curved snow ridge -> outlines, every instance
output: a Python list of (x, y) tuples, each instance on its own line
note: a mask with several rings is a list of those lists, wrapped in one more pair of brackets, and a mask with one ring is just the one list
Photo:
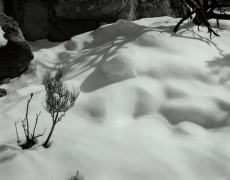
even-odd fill
[(132, 51), (126, 51), (128, 52), (118, 54), (110, 57), (104, 62), (103, 63), (101, 68), (106, 77), (109, 82), (113, 82), (120, 81), (131, 78), (136, 77), (137, 75), (135, 67), (138, 60), (136, 59), (135, 58), (135, 53)]
[(140, 119), (144, 117), (151, 116), (158, 114), (160, 107), (160, 103), (165, 99), (161, 84), (156, 81), (149, 79), (143, 78), (141, 83), (139, 79), (134, 78), (134, 79), (126, 81), (122, 81), (118, 83), (112, 84), (96, 91), (87, 94), (83, 93), (78, 100), (77, 104), (74, 108), (81, 116), (99, 123), (103, 122), (105, 123), (109, 123), (113, 122), (115, 125), (118, 121), (118, 125), (121, 120), (125, 122), (132, 122), (136, 119)]
[(216, 128), (229, 127), (230, 125), (229, 108), (230, 110), (230, 96), (226, 89), (216, 84), (205, 83), (198, 80), (190, 80), (186, 82), (182, 79), (167, 79), (162, 81), (166, 100), (161, 104), (161, 108), (159, 113), (163, 115), (170, 123), (174, 125), (178, 124), (182, 122), (190, 122), (198, 125), (204, 128), (209, 129)]
[[(170, 124), (175, 125), (185, 122), (190, 122), (206, 129), (215, 129), (230, 126), (230, 120), (229, 116), (230, 102), (216, 96), (214, 92), (209, 92), (198, 94), (193, 90), (188, 91), (192, 85), (184, 88), (177, 87), (177, 85), (173, 83), (163, 82), (161, 83), (150, 78), (149, 79), (142, 77), (144, 78), (135, 78), (119, 82), (119, 83), (112, 84), (94, 92), (80, 95), (82, 99), (78, 99), (77, 106), (73, 108), (83, 117), (97, 123), (112, 123), (118, 125), (120, 124), (131, 123), (135, 120), (139, 119), (160, 120), (163, 116)], [(224, 94), (223, 89), (220, 89), (216, 92)], [(223, 98), (230, 98), (229, 96), (223, 96)], [(205, 91), (204, 89), (200, 91)], [(207, 86), (206, 90), (208, 90)]]
[(20, 147), (14, 144), (0, 143), (0, 164), (4, 162), (10, 161), (11, 160), (16, 157), (18, 153), (21, 149)]
[(121, 20), (119, 20), (113, 25), (118, 33), (119, 36), (123, 36), (127, 37), (131, 35), (131, 34), (135, 34), (138, 29), (139, 31), (139, 28), (142, 28), (146, 26), (141, 26), (130, 21), (119, 19)]
[(160, 31), (156, 31), (153, 29), (151, 29), (147, 27), (145, 28), (139, 32), (138, 36), (135, 36), (134, 40), (133, 38), (133, 42), (134, 44), (144, 48), (148, 47), (151, 48), (156, 48), (158, 51), (163, 48), (164, 49), (168, 49), (166, 50), (171, 51), (175, 50), (174, 46), (170, 45), (170, 39), (169, 39), (163, 35)]
[(216, 98), (204, 97), (200, 97), (194, 98), (187, 98), (172, 100), (162, 105), (161, 109), (161, 113), (166, 117), (171, 124), (177, 124), (184, 121), (191, 122), (199, 125), (205, 128), (217, 128), (221, 127), (228, 126), (230, 125), (229, 114), (229, 112), (219, 107), (219, 103), (222, 103), (220, 102), (216, 102)]
[(107, 107), (108, 109), (107, 104), (108, 102), (103, 95), (99, 94), (100, 95), (96, 95), (84, 97), (84, 95), (79, 96), (87, 99), (83, 101), (82, 102), (80, 98), (78, 99), (77, 106), (72, 108), (75, 110), (73, 111), (75, 111), (83, 117), (83, 118), (88, 119), (94, 122), (98, 123), (102, 123), (106, 117), (108, 112)]
[[(181, 58), (177, 58), (168, 56), (161, 56), (166, 52), (151, 52), (155, 50), (145, 49), (139, 49), (138, 51), (134, 45), (135, 48), (127, 50), (117, 51), (117, 53), (108, 57), (101, 65), (101, 69), (105, 76), (108, 82), (116, 82), (140, 76), (147, 76), (156, 79), (160, 80), (165, 79), (172, 79), (176, 78), (179, 79), (196, 80), (210, 84), (214, 84), (219, 83), (217, 79), (210, 75), (210, 72), (206, 68), (202, 67), (204, 63), (200, 62), (188, 62)], [(151, 56), (145, 56), (149, 54)]]

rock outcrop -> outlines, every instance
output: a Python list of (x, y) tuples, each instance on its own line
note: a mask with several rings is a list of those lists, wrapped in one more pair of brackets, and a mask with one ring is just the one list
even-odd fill
[(18, 25), (14, 19), (2, 13), (0, 13), (0, 24), (1, 28), (4, 32), (4, 37), (7, 41), (6, 45), (0, 47), (0, 78), (11, 77), (15, 77), (19, 75), (21, 73), (28, 68), (30, 62), (34, 57), (34, 56), (28, 43), (24, 38), (20, 29)]
[[(6, 14), (14, 18), (18, 23), (24, 35), (27, 40), (35, 40), (47, 38), (53, 41), (62, 41), (70, 39), (72, 36), (96, 29), (99, 25), (99, 24), (104, 22), (111, 23), (116, 21), (119, 19), (128, 19), (130, 8), (130, 3), (122, 3), (128, 0), (3, 0)], [(188, 8), (185, 2), (187, 0), (134, 0), (139, 2), (139, 4), (135, 11), (135, 19), (138, 19), (148, 17), (165, 16), (180, 17), (186, 14), (189, 9)]]

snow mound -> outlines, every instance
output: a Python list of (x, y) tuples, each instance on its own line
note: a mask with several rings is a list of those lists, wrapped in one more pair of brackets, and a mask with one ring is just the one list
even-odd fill
[(168, 43), (167, 43), (162, 39), (164, 39), (164, 35), (163, 37), (162, 33), (155, 31), (157, 32), (153, 33), (152, 34), (151, 29), (146, 28), (141, 31), (140, 30), (140, 34), (134, 41), (134, 43), (142, 47), (152, 47), (157, 49), (161, 49), (162, 47), (167, 48), (165, 47), (169, 47)]
[(9, 144), (1, 144), (0, 147), (0, 163), (2, 163), (6, 161), (8, 161), (12, 159), (16, 156), (17, 156), (17, 151), (20, 151), (21, 148), (19, 146), (15, 146), (13, 143), (13, 145)]
[(208, 97), (205, 97), (201, 98), (184, 98), (173, 100), (170, 101), (164, 104), (161, 109), (162, 114), (173, 124), (177, 124), (180, 122), (186, 121), (187, 122), (191, 122), (197, 124), (206, 128), (210, 128), (225, 127), (226, 125), (230, 125), (228, 118), (228, 111), (221, 109), (218, 102), (216, 102), (215, 98)]
[(138, 76), (137, 75), (135, 71), (135, 64), (137, 60), (135, 58), (135, 53), (133, 52), (126, 52), (128, 53), (124, 53), (116, 55), (115, 56), (108, 59), (103, 63), (102, 68), (103, 73), (105, 74), (108, 81), (113, 82), (119, 81), (131, 78)]
[(138, 27), (137, 25), (129, 21), (125, 20), (119, 20), (114, 24), (115, 28), (115, 29), (120, 36), (122, 36), (126, 37), (130, 35), (131, 32), (131, 35), (133, 31), (134, 33)]

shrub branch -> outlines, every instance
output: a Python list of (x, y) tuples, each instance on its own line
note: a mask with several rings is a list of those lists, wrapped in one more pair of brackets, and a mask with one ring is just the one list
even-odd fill
[(43, 76), (42, 81), (46, 91), (46, 93), (44, 101), (45, 101), (45, 105), (43, 105), (44, 109), (51, 115), (52, 119), (52, 126), (49, 134), (43, 146), (46, 147), (53, 133), (55, 127), (57, 123), (61, 121), (65, 114), (70, 108), (74, 106), (76, 100), (79, 95), (79, 94), (75, 88), (71, 91), (68, 88), (64, 83), (64, 68), (58, 68), (58, 70), (54, 77), (49, 77), (51, 76), (47, 73)]
[[(36, 114), (36, 118), (35, 123), (33, 130), (33, 134), (30, 133), (29, 128), (29, 120), (28, 118), (29, 106), (33, 96), (33, 93), (31, 93), (30, 97), (27, 101), (27, 105), (25, 119), (21, 121), (21, 122), (24, 132), (26, 138), (26, 142), (25, 143), (20, 145), (23, 149), (27, 149), (32, 147), (32, 146), (36, 144), (37, 140), (38, 137), (43, 136), (46, 130), (46, 127), (43, 133), (39, 134), (38, 133), (35, 137), (35, 132), (38, 122), (39, 117), (41, 113), (41, 111), (40, 110), (39, 114)], [(19, 144), (20, 142), (18, 135), (17, 126), (16, 126), (20, 119), (16, 122), (15, 123), (16, 133), (18, 141)]]
[(17, 140), (17, 142), (20, 143), (20, 142), (17, 129), (17, 123), (18, 123), (20, 119), (18, 121), (14, 121), (16, 132), (18, 142)]

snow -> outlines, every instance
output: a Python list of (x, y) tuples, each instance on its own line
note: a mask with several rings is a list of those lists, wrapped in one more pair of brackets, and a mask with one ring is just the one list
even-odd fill
[[(95, 31), (76, 36), (70, 40), (62, 43), (52, 43), (45, 40), (34, 42), (30, 42), (35, 56), (30, 67), (24, 74), (17, 78), (9, 80), (9, 84), (2, 84), (1, 87), (8, 89), (10, 95), (0, 98), (0, 172), (2, 180), (23, 179), (42, 180), (40, 179), (67, 180), (79, 171), (85, 180), (172, 180), (224, 180), (230, 178), (230, 118), (229, 114), (230, 106), (230, 86), (229, 77), (230, 73), (229, 62), (230, 52), (229, 47), (230, 21), (221, 21), (221, 28), (217, 30), (221, 37), (214, 37), (210, 40), (206, 29), (202, 27), (200, 32), (191, 22), (183, 24), (177, 34), (172, 33), (173, 28), (179, 19), (165, 17), (144, 19), (132, 22), (120, 20), (116, 23), (102, 26)], [(35, 120), (36, 114), (42, 111), (36, 131), (41, 134), (46, 126), (49, 131), (51, 127), (51, 117), (43, 108), (43, 100), (45, 92), (41, 79), (45, 72), (54, 74), (60, 64), (66, 67), (66, 82), (69, 87), (75, 86), (79, 88), (80, 94), (74, 107), (68, 111), (62, 121), (58, 123), (51, 138), (52, 144), (46, 150), (42, 145), (48, 134), (40, 138), (38, 144), (29, 150), (22, 150), (17, 146), (14, 122), (25, 117), (26, 103), (30, 93), (34, 93), (29, 112), (31, 127)], [(19, 123), (18, 128), (21, 141), (23, 137), (23, 131)], [(214, 27), (216, 22), (211, 21)]]
[(4, 36), (5, 32), (3, 31), (1, 25), (0, 27), (0, 47), (2, 47), (6, 45), (8, 41), (6, 41), (8, 40), (4, 38)]

